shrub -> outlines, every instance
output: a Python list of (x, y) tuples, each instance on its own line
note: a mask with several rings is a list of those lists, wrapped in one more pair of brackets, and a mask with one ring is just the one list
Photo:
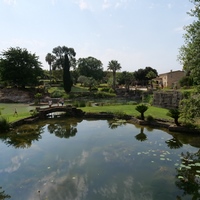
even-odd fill
[(174, 123), (178, 126), (180, 125), (178, 121), (179, 117), (180, 117), (180, 113), (179, 109), (170, 109), (167, 114), (167, 116), (168, 116), (174, 119)]
[(126, 116), (126, 113), (122, 111), (116, 111), (114, 114), (117, 118), (122, 119)]
[(138, 111), (141, 115), (141, 120), (144, 120), (144, 111), (145, 113), (148, 108), (148, 106), (144, 104), (140, 104), (138, 105), (137, 105), (135, 109), (137, 110), (135, 111)]
[(30, 113), (33, 118), (35, 116), (39, 114), (38, 113), (37, 109), (33, 109), (35, 110), (30, 110)]
[(152, 122), (150, 121), (154, 121), (154, 117), (152, 115), (148, 115), (146, 118), (146, 120)]
[(88, 107), (92, 107), (92, 103), (94, 102), (90, 101), (86, 103), (87, 108)]
[(0, 117), (0, 132), (4, 132), (8, 131), (10, 127), (9, 123), (7, 119), (3, 117)]
[(99, 90), (102, 92), (109, 92), (110, 88), (108, 87), (104, 87)]
[(52, 98), (59, 98), (63, 97), (64, 93), (63, 92), (59, 90), (56, 90), (52, 92), (51, 95)]
[(116, 94), (104, 92), (98, 92), (94, 93), (94, 98), (104, 98), (109, 97), (107, 98), (112, 97), (116, 97)]
[(137, 105), (137, 102), (135, 101), (131, 101), (127, 102), (127, 105)]
[(86, 105), (85, 101), (75, 101), (74, 103), (73, 101), (73, 106), (78, 107), (85, 107)]

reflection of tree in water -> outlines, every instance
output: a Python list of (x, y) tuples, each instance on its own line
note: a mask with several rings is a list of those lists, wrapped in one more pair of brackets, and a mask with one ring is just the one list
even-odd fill
[(111, 120), (113, 121), (108, 121), (108, 124), (109, 128), (114, 129), (115, 129), (119, 126), (125, 125), (126, 124), (126, 120), (113, 120), (115, 121)]
[(13, 146), (16, 148), (29, 148), (32, 144), (33, 141), (37, 141), (42, 138), (41, 135), (44, 131), (44, 128), (41, 126), (32, 126), (28, 125), (30, 126), (22, 126), (16, 130), (13, 131), (7, 134), (0, 137), (0, 138), (3, 142), (9, 146)]
[(177, 173), (176, 178), (177, 176), (176, 186), (182, 190), (183, 190), (183, 192), (182, 196), (176, 196), (178, 197), (176, 198), (181, 200), (183, 196), (190, 195), (193, 197), (190, 199), (195, 200), (199, 200), (200, 198), (200, 151), (197, 151), (199, 152), (193, 154), (188, 152), (184, 154), (183, 152), (181, 155), (181, 166), (176, 169), (177, 171)]
[(58, 123), (56, 124), (52, 123), (50, 124), (49, 124), (47, 128), (48, 128), (48, 130), (51, 134), (55, 134), (58, 137), (63, 138), (67, 138), (75, 136), (77, 132), (77, 127), (76, 129), (77, 123), (75, 124), (70, 123), (60, 124), (62, 123), (58, 124)]
[(147, 140), (147, 137), (145, 133), (144, 132), (144, 127), (141, 127), (141, 129), (140, 133), (135, 136), (135, 137), (137, 140), (142, 142), (143, 141)]
[(184, 145), (176, 138), (172, 138), (172, 139), (165, 141), (165, 142), (170, 149), (177, 149), (182, 147)]
[(5, 191), (2, 191), (2, 187), (0, 187), (0, 200), (10, 199), (12, 197), (10, 195), (6, 194), (5, 195)]

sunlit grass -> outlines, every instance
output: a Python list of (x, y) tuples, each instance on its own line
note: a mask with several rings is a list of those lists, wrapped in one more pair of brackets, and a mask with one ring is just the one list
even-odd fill
[[(25, 118), (31, 116), (30, 114), (30, 110), (31, 110), (36, 108), (34, 106), (30, 106), (27, 104), (22, 104), (12, 103), (8, 104), (4, 103), (0, 103), (1, 112), (1, 116), (5, 118), (10, 122), (17, 121), (17, 120)], [(18, 115), (14, 115), (14, 113), (16, 108), (17, 114)]]
[[(104, 106), (86, 107), (81, 107), (82, 110), (86, 112), (109, 112), (113, 113), (118, 112), (122, 112), (128, 115), (136, 116), (140, 116), (140, 114), (139, 112), (135, 110), (136, 105), (110, 105), (108, 106)], [(148, 110), (145, 112), (145, 116), (151, 115), (153, 118), (158, 119), (165, 119), (170, 120), (173, 119), (168, 116), (167, 115), (168, 109), (155, 107), (153, 106), (149, 106)]]

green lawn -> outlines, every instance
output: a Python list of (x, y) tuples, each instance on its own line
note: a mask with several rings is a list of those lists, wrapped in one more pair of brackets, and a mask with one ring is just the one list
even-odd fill
[[(27, 104), (23, 104), (19, 103), (21, 104), (13, 103), (0, 103), (0, 106), (1, 116), (6, 118), (10, 122), (11, 122), (24, 118), (31, 116), (30, 114), (30, 110), (35, 109), (35, 107), (34, 106), (30, 106)], [(18, 114), (17, 116), (13, 116), (15, 111), (16, 108)]]
[[(32, 110), (36, 108), (34, 106), (30, 106), (27, 104), (6, 104), (0, 103), (0, 108), (3, 108), (3, 110), (1, 110), (1, 116), (2, 116), (8, 119), (9, 122), (11, 122), (27, 117), (31, 116), (30, 114), (30, 110)], [(109, 106), (105, 106), (85, 107), (79, 108), (86, 112), (106, 112), (117, 113), (115, 112), (123, 113), (134, 116), (140, 116), (140, 113), (135, 110), (136, 105), (107, 105)], [(145, 116), (151, 115), (153, 117), (157, 119), (172, 119), (165, 114), (169, 111), (167, 109), (155, 107), (153, 106), (149, 106), (149, 109), (145, 112)], [(15, 109), (15, 107), (18, 113), (18, 116), (13, 116)]]
[[(112, 106), (105, 106), (87, 107), (83, 107), (79, 108), (86, 112), (110, 112), (114, 113), (117, 112), (121, 112), (137, 117), (135, 116), (140, 116), (140, 113), (135, 110), (136, 105), (114, 105)], [(145, 112), (145, 116), (151, 115), (152, 117), (162, 119), (173, 119), (166, 115), (168, 111), (168, 109), (160, 108), (152, 106), (149, 106), (148, 110)]]

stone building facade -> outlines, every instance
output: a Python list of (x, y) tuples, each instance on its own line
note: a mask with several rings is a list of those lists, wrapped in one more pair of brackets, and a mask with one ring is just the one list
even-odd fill
[(160, 86), (166, 88), (164, 87), (172, 88), (174, 89), (179, 88), (180, 84), (179, 86), (179, 80), (183, 77), (185, 76), (185, 72), (180, 70), (176, 71), (172, 71), (172, 69), (170, 72), (162, 74), (161, 73), (157, 79), (156, 77), (156, 80)]

